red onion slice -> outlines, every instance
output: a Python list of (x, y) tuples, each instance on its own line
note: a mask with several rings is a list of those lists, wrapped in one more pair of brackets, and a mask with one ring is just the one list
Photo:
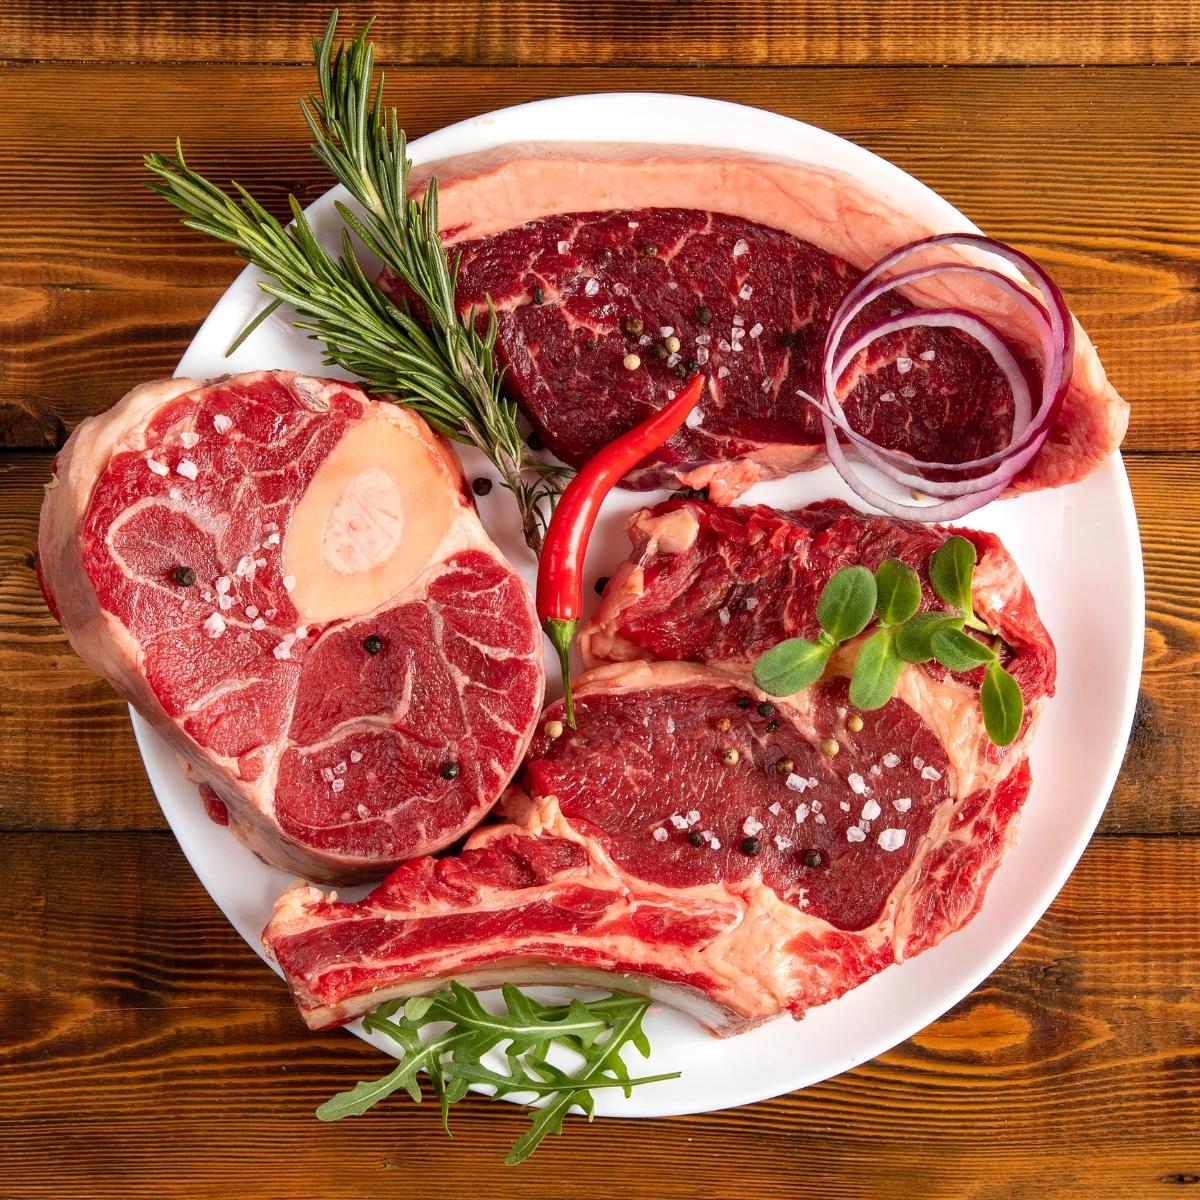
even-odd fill
[[(894, 516), (927, 521), (954, 520), (1000, 496), (1011, 480), (1041, 449), (1066, 394), (1073, 362), (1074, 326), (1059, 288), (1033, 260), (1003, 243), (976, 234), (946, 234), (923, 239), (897, 249), (868, 270), (843, 299), (835, 313), (825, 342), (822, 375), (824, 396), (819, 400), (802, 392), (798, 393), (820, 412), (830, 462), (860, 499)], [(928, 462), (881, 445), (850, 426), (838, 396), (838, 384), (857, 356), (885, 334), (916, 327), (955, 328), (981, 345), (1007, 380), (1014, 399), (1014, 419), (1008, 442), (994, 453), (959, 463)], [(982, 277), (1007, 295), (1029, 321), (1040, 344), (1043, 371), (1040, 401), (1035, 414), (1028, 382), (1016, 358), (996, 328), (983, 317), (958, 309), (919, 309), (883, 319), (862, 333), (844, 350), (840, 346), (851, 323), (864, 308), (885, 293), (943, 272), (966, 272)], [(931, 247), (954, 244), (970, 246), (994, 254), (1030, 275), (1046, 302), (1041, 304), (1014, 278), (985, 266), (960, 261), (920, 267), (885, 279), (885, 273), (913, 254)], [(839, 431), (868, 463), (895, 482), (944, 499), (941, 504), (921, 505), (890, 500), (861, 480), (841, 447)], [(977, 470), (986, 467), (993, 468), (976, 477), (946, 481), (929, 479), (921, 472)]]

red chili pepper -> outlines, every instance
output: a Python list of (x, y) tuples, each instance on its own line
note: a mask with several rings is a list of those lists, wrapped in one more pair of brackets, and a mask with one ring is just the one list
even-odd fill
[(582, 610), (582, 575), (588, 542), (603, 500), (625, 474), (669, 439), (679, 429), (700, 398), (705, 378), (697, 374), (664, 408), (602, 449), (580, 469), (559, 498), (543, 543), (537, 582), (537, 609), (544, 631), (558, 653), (562, 667), (567, 724), (575, 725), (570, 677), (569, 652)]

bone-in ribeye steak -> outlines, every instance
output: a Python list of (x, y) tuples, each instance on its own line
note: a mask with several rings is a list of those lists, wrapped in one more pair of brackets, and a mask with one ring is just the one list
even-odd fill
[[(734, 1034), (783, 1011), (798, 1016), (934, 944), (970, 920), (1008, 844), (1030, 783), (1026, 755), (1033, 726), (1053, 685), (1053, 648), (1017, 569), (994, 537), (974, 535), (981, 554), (975, 589), (976, 607), (1012, 639), (1011, 669), (1022, 684), (1031, 720), (1013, 748), (998, 752), (986, 739), (978, 709), (978, 679), (920, 667), (905, 668), (895, 698), (851, 729), (847, 681), (858, 646), (839, 651), (822, 683), (788, 700), (770, 699), (753, 688), (744, 653), (713, 663), (627, 661), (597, 667), (576, 680), (578, 728), (546, 728), (563, 717), (561, 702), (549, 707), (518, 782), (502, 803), (508, 823), (477, 829), (458, 857), (409, 861), (359, 903), (343, 903), (303, 886), (281, 896), (263, 941), (283, 969), (307, 1022), (316, 1029), (344, 1021), (394, 996), (425, 992), (442, 980), (601, 983), (642, 991), (683, 1008), (720, 1034)], [(788, 514), (684, 502), (645, 512), (633, 521), (635, 556), (612, 582), (626, 603), (608, 605), (607, 625), (588, 638), (593, 658), (604, 644), (629, 657), (637, 644), (621, 618), (657, 612), (660, 626), (708, 620), (701, 598), (735, 606), (741, 638), (773, 641), (788, 627), (804, 628), (820, 585), (837, 566), (896, 554), (920, 565), (947, 532), (856, 515), (839, 503)], [(694, 645), (676, 628), (657, 651), (699, 654), (714, 630), (705, 625)], [(690, 590), (677, 584), (684, 573), (704, 582)], [(832, 757), (821, 750), (830, 737), (840, 748)]]
[(59, 455), (41, 518), (39, 568), (47, 599), (78, 653), (163, 733), (205, 786), (210, 805), (266, 861), (320, 881), (378, 877), (403, 858), (440, 849), (475, 824), (497, 800), (528, 746), (543, 696), (541, 639), (527, 589), (482, 530), (455, 459), (419, 418), (347, 384), (278, 372), (243, 375), (207, 387), (190, 380), (168, 380), (137, 389), (107, 413), (82, 423)]
[[(961, 226), (936, 227), (902, 207), (903, 188), (885, 197), (849, 175), (783, 161), (689, 147), (518, 146), (436, 163), (443, 234), (461, 258), (458, 302), (483, 320), (489, 295), (498, 313), (497, 353), (507, 369), (506, 386), (558, 456), (577, 466), (652, 411), (695, 369), (707, 373), (707, 391), (690, 423), (626, 480), (629, 487), (708, 486), (713, 499), (727, 501), (758, 480), (821, 464), (824, 445), (813, 409), (795, 394), (799, 387), (816, 395), (824, 336), (833, 310), (863, 269), (905, 242)], [(847, 413), (858, 428), (883, 444), (935, 461), (959, 462), (995, 451), (1012, 425), (1011, 393), (992, 360), (975, 342), (953, 331), (925, 329), (877, 341), (848, 379)], [(1078, 328), (1073, 380), (1047, 443), (1013, 482), (1014, 491), (1053, 486), (1081, 478), (1120, 445), (1129, 409), (1108, 383), (1091, 342)], [(945, 274), (920, 286), (920, 294), (883, 296), (861, 321), (918, 303), (976, 310), (995, 322), (1036, 376), (1031, 332), (994, 290), (969, 275)], [(622, 365), (631, 352), (641, 360), (633, 371)]]

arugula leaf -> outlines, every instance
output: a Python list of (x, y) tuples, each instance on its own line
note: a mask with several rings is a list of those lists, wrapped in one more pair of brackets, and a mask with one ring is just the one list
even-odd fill
[(989, 647), (984, 645), (961, 630), (949, 628), (935, 631), (931, 639), (931, 646), (935, 660), (949, 670), (960, 672), (970, 671), (981, 665), (994, 661), (996, 653)]
[(815, 614), (821, 627), (835, 642), (842, 642), (859, 634), (869, 623), (874, 613), (877, 597), (877, 589), (874, 576), (865, 566), (857, 565), (839, 569), (827, 582), (818, 601)]
[(792, 695), (813, 684), (821, 677), (834, 646), (794, 637), (780, 643), (760, 656), (753, 669), (753, 677), (756, 685), (761, 691), (774, 696)]
[(971, 586), (973, 573), (977, 558), (975, 546), (965, 537), (957, 535), (951, 537), (932, 554), (929, 565), (930, 579), (937, 594), (946, 602), (966, 616), (971, 615), (973, 610)]
[(1020, 687), (1012, 676), (995, 659), (986, 671), (980, 693), (980, 701), (985, 728), (991, 741), (999, 747), (1009, 746), (1019, 733), (1024, 714), (1024, 702)]
[(924, 612), (912, 616), (897, 629), (896, 648), (899, 655), (906, 663), (918, 664), (930, 661), (934, 656), (931, 639), (939, 631), (949, 629), (961, 629), (964, 623), (963, 617), (943, 612)]
[[(531, 1128), (514, 1145), (506, 1161), (513, 1165), (526, 1159), (548, 1133), (561, 1133), (565, 1115), (574, 1108), (592, 1117), (595, 1089), (619, 1088), (627, 1097), (635, 1086), (678, 1077), (678, 1072), (632, 1078), (620, 1054), (631, 1043), (645, 1058), (651, 1051), (641, 1023), (651, 1001), (617, 993), (589, 1003), (575, 997), (566, 1005), (544, 1005), (507, 983), (502, 989), (506, 1012), (492, 1014), (471, 990), (453, 980), (434, 996), (409, 999), (401, 1010), (400, 1001), (387, 1002), (364, 1019), (364, 1028), (389, 1035), (401, 1049), (400, 1063), (379, 1081), (361, 1082), (323, 1103), (316, 1113), (325, 1122), (363, 1114), (375, 1104), (402, 1088), (418, 1103), (423, 1098), (417, 1075), (426, 1073), (448, 1134), (449, 1107), (463, 1098), (473, 1082), (490, 1086), (493, 1097), (527, 1095), (549, 1101), (531, 1117)], [(583, 1065), (574, 1075), (549, 1062), (546, 1056), (555, 1044), (581, 1057)], [(484, 1054), (503, 1045), (507, 1071), (483, 1066)], [(422, 1028), (434, 1024), (442, 1030), (426, 1041), (421, 1038)]]
[(921, 601), (921, 585), (919, 576), (915, 570), (899, 559), (890, 558), (883, 561), (875, 572), (877, 591), (876, 612), (881, 622), (887, 625), (898, 625), (908, 620), (917, 612)]
[(862, 711), (872, 711), (885, 705), (893, 694), (904, 664), (895, 651), (893, 630), (878, 629), (862, 646), (856, 659), (849, 690), (849, 701)]

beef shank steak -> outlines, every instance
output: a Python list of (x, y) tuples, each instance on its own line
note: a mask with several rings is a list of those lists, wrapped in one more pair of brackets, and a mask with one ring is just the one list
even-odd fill
[[(534, 144), (445, 160), (423, 169), (437, 175), (443, 236), (460, 259), (458, 303), (484, 317), (489, 296), (498, 318), (497, 354), (506, 369), (506, 387), (558, 457), (576, 466), (653, 411), (696, 369), (707, 374), (706, 393), (688, 425), (626, 479), (630, 487), (707, 486), (714, 500), (728, 501), (757, 481), (822, 463), (824, 442), (816, 415), (796, 390), (817, 394), (823, 343), (832, 312), (863, 270), (902, 244), (961, 226), (936, 228), (851, 176), (787, 161), (685, 147)], [(894, 334), (875, 343), (847, 377), (844, 403), (854, 426), (882, 444), (933, 461), (960, 462), (996, 451), (1012, 429), (1012, 393), (993, 362), (976, 342), (952, 330), (923, 329)], [(1083, 477), (1120, 444), (1129, 409), (1107, 381), (1094, 348), (1077, 326), (1073, 379), (1047, 443), (1012, 483), (1016, 491), (1066, 484)], [(944, 274), (874, 303), (861, 322), (915, 305), (947, 305), (981, 313), (996, 325), (1036, 377), (1035, 336), (1012, 304), (970, 275)], [(971, 253), (947, 250), (942, 257), (970, 259)], [(635, 370), (624, 368), (630, 353), (641, 361)]]
[[(1030, 716), (1022, 736), (1006, 751), (991, 746), (982, 727), (977, 677), (906, 666), (893, 699), (876, 712), (854, 713), (847, 684), (861, 639), (840, 648), (820, 684), (786, 700), (767, 697), (754, 687), (744, 653), (707, 663), (633, 660), (633, 640), (617, 642), (630, 658), (594, 668), (576, 679), (577, 729), (564, 727), (561, 701), (549, 707), (518, 781), (502, 803), (509, 823), (480, 827), (459, 856), (406, 862), (364, 901), (345, 904), (309, 886), (285, 892), (263, 937), (311, 1026), (319, 1029), (351, 1018), (392, 997), (425, 992), (450, 976), (471, 983), (551, 981), (602, 984), (645, 993), (683, 1008), (720, 1034), (735, 1034), (783, 1011), (798, 1016), (934, 944), (971, 920), (1014, 832), (1031, 781), (1026, 757), (1032, 728), (1053, 685), (1053, 649), (1017, 570), (997, 542), (989, 545), (974, 579), (977, 611), (1001, 613)], [(854, 515), (842, 504), (819, 506), (809, 515), (735, 509), (667, 504), (646, 568), (674, 553), (698, 570), (707, 558), (714, 574), (757, 571), (764, 583), (758, 605), (742, 605), (745, 637), (759, 620), (771, 640), (814, 599), (799, 544), (824, 542), (828, 560), (865, 561), (895, 553), (921, 563), (946, 532)], [(673, 598), (659, 620), (706, 621), (699, 596), (663, 588)], [(687, 533), (682, 511), (697, 525), (729, 517), (712, 538), (687, 537), (669, 546), (670, 529)], [(675, 630), (680, 651), (699, 653), (717, 631), (704, 625), (694, 645)], [(783, 554), (791, 580), (767, 579), (764, 566)], [(747, 544), (758, 554), (752, 569), (737, 558)], [(654, 597), (657, 581), (647, 569), (643, 595)], [(609, 586), (629, 589), (628, 569)], [(797, 613), (782, 618), (795, 593)], [(798, 537), (788, 558), (788, 530)]]
[(267, 862), (319, 881), (378, 877), (407, 856), (438, 850), (473, 826), (498, 798), (529, 745), (543, 693), (541, 639), (527, 589), (483, 532), (455, 457), (418, 417), (347, 384), (281, 372), (246, 374), (208, 386), (180, 378), (145, 385), (77, 428), (58, 457), (42, 511), (38, 562), (44, 593), (77, 652), (168, 739), (238, 835)]

